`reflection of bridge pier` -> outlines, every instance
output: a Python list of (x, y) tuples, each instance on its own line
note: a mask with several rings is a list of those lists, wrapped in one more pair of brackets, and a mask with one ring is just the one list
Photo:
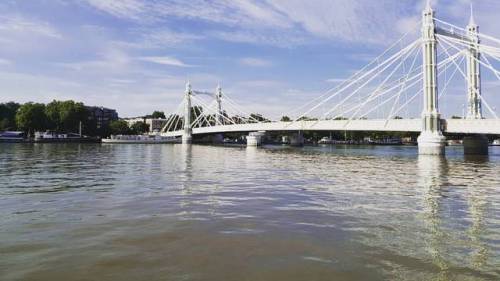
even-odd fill
[[(488, 204), (487, 195), (485, 195), (484, 190), (476, 185), (470, 185), (468, 188), (467, 204), (468, 203), (471, 222), (469, 229), (467, 232), (470, 240), (472, 252), (471, 252), (470, 261), (474, 268), (480, 268), (485, 265), (490, 257), (490, 250), (487, 245), (483, 240), (486, 231), (485, 222), (485, 218), (488, 211)], [(475, 164), (488, 161), (487, 156), (479, 156), (474, 159)]]
[[(457, 265), (462, 266), (469, 261), (475, 270), (488, 266), (491, 258), (489, 244), (484, 240), (486, 233), (485, 219), (488, 212), (488, 196), (483, 186), (472, 183), (463, 188), (467, 191), (464, 198), (455, 195), (464, 193), (454, 193), (454, 189), (458, 188), (456, 184), (452, 182), (458, 179), (449, 175), (457, 173), (454, 166), (452, 171), (445, 157), (429, 155), (419, 155), (418, 162), (419, 187), (423, 188), (423, 220), (428, 237), (425, 241), (427, 253), (432, 256), (433, 262), (440, 270), (439, 275), (444, 281), (450, 278), (448, 269)], [(480, 165), (487, 162), (488, 156), (466, 156), (468, 165)], [(455, 260), (453, 251), (463, 251), (466, 247), (467, 253), (462, 255), (468, 255), (468, 259)], [(467, 168), (467, 165), (460, 167), (469, 173), (475, 173)], [(456, 245), (461, 245), (461, 249), (456, 249)]]
[(432, 257), (434, 263), (441, 271), (440, 275), (446, 274), (446, 271), (449, 267), (449, 262), (445, 257), (447, 253), (446, 244), (447, 236), (443, 226), (444, 222), (450, 214), (445, 212), (442, 201), (446, 198), (442, 194), (442, 189), (447, 180), (448, 172), (448, 164), (444, 157), (433, 155), (420, 155), (418, 159), (419, 184), (423, 189), (423, 195), (424, 203), (423, 207), (424, 215), (424, 223), (430, 239), (426, 240), (426, 244), (427, 251)]

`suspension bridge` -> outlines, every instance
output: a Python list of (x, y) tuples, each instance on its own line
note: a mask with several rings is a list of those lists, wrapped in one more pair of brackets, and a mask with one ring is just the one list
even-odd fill
[[(464, 145), (466, 153), (488, 154), (488, 141), (485, 135), (500, 134), (500, 119), (485, 97), (481, 86), (482, 70), (486, 70), (492, 78), (500, 80), (500, 72), (495, 68), (500, 62), (500, 40), (488, 35), (480, 33), (472, 12), (467, 26), (463, 28), (439, 19), (428, 1), (416, 28), (420, 27), (420, 36), (415, 36), (419, 31), (411, 30), (358, 72), (323, 94), (286, 114), (293, 117), (290, 121), (268, 121), (248, 113), (217, 86), (215, 93), (193, 90), (188, 81), (183, 100), (175, 112), (169, 115), (167, 123), (162, 131), (162, 135), (182, 138), (182, 143), (191, 143), (194, 135), (218, 135), (226, 133), (249, 133), (247, 139), (248, 145), (258, 145), (261, 132), (281, 131), (292, 135), (293, 140), (300, 143), (303, 139), (301, 133), (305, 131), (364, 131), (419, 132), (418, 142), (419, 154), (444, 155), (445, 139), (444, 134), (465, 134)], [(440, 112), (440, 104), (446, 100), (447, 92), (454, 91), (450, 86), (458, 81), (463, 83), (463, 118), (443, 118)]]

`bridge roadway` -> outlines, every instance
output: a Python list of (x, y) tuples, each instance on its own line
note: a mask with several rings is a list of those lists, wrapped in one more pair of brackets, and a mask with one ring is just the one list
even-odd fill
[[(271, 131), (284, 131), (282, 132), (295, 131), (382, 131), (405, 132), (420, 132), (423, 120), (419, 119), (395, 119), (387, 120), (383, 119), (359, 120), (331, 120), (309, 121), (285, 122), (252, 123), (246, 124), (228, 125), (194, 128), (192, 130), (192, 135), (240, 132)], [(443, 132), (447, 133), (466, 134), (500, 134), (500, 119), (445, 119), (443, 123)], [(162, 133), (163, 136), (168, 136), (179, 137), (183, 135), (183, 130)]]

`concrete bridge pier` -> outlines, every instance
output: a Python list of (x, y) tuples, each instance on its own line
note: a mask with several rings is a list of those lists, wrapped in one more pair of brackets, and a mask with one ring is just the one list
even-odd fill
[(182, 135), (182, 144), (191, 144), (192, 142), (192, 135), (189, 133), (186, 134), (186, 133)]
[(300, 130), (299, 132), (293, 134), (289, 136), (290, 145), (293, 146), (299, 147), (304, 145), (304, 139), (303, 134)]
[(485, 135), (479, 134), (474, 134), (476, 135), (471, 135), (464, 137), (463, 141), (464, 153), (466, 155), (488, 155), (489, 143), (488, 139)]
[(224, 143), (224, 138), (223, 134), (216, 134), (212, 136), (211, 139), (212, 144), (220, 144)]
[(248, 136), (246, 137), (247, 145), (247, 146), (254, 147), (261, 146), (262, 144), (262, 140), (265, 134), (265, 132), (250, 132)]

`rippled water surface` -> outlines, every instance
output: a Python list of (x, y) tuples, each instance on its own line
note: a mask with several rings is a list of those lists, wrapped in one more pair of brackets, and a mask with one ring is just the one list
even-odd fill
[(333, 146), (300, 148), (270, 147), (259, 149), (204, 146), (156, 145), (0, 144), (0, 280), (334, 280), (500, 280), (500, 149), (492, 148), (488, 158), (464, 158), (460, 148), (448, 148), (446, 158), (417, 156), (415, 147), (354, 147)]

